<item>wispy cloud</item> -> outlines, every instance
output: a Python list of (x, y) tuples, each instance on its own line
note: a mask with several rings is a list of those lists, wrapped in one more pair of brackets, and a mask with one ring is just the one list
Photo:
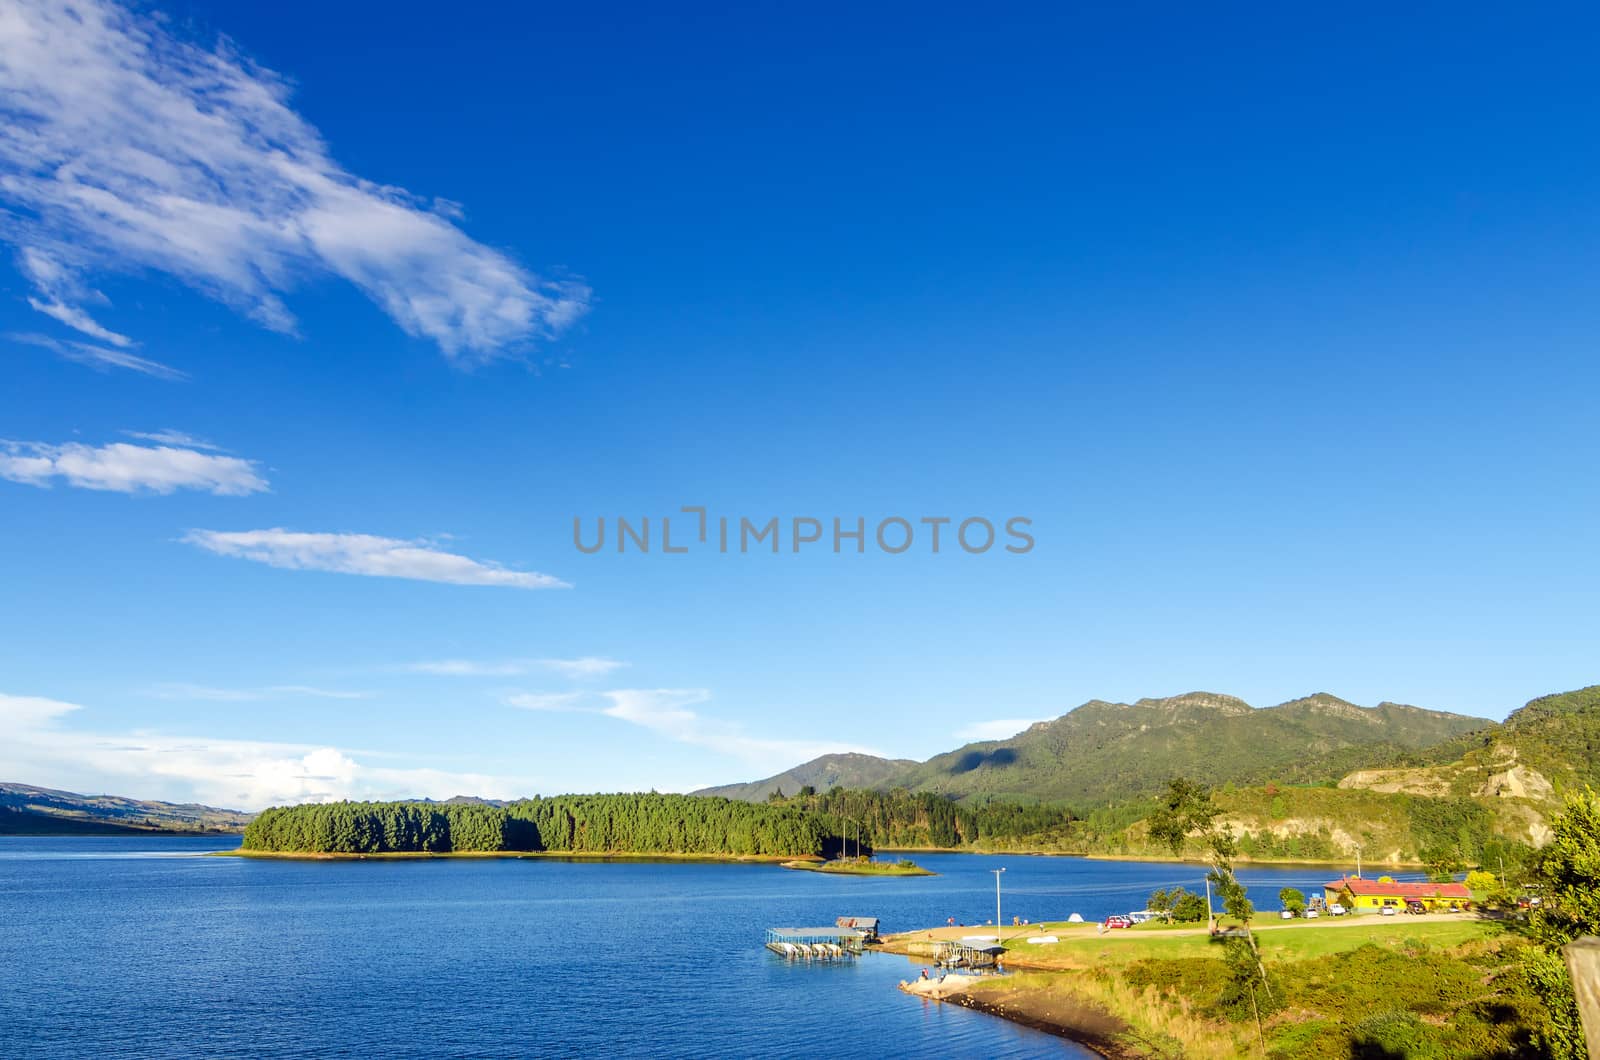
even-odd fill
[(65, 360), (87, 365), (102, 371), (113, 368), (127, 369), (157, 378), (176, 381), (186, 380), (188, 375), (167, 365), (135, 355), (124, 349), (111, 349), (80, 341), (62, 340), (36, 333), (14, 333), (6, 336), (12, 341), (44, 349)]
[(268, 490), (268, 483), (257, 473), (254, 461), (168, 445), (144, 446), (118, 442), (97, 447), (77, 443), (57, 445), (34, 442), (0, 441), (0, 478), (45, 488), (61, 480), (74, 487), (127, 493), (150, 492), (167, 495), (178, 490), (197, 490), (223, 496), (239, 496)]
[(0, 20), (0, 196), (19, 208), (0, 224), (0, 235), (18, 247), (18, 265), (35, 289), (32, 307), (108, 347), (129, 348), (133, 340), (100, 324), (89, 311), (109, 302), (88, 280), (98, 272), (164, 272), (274, 330), (292, 333), (297, 325), (282, 297), (298, 283), (320, 274), (334, 274), (357, 286), (409, 334), (432, 340), (451, 358), (486, 360), (563, 329), (587, 309), (589, 291), (581, 282), (540, 280), (503, 253), (470, 239), (456, 224), (461, 209), (442, 199), (431, 205), (403, 190), (364, 180), (337, 164), (316, 129), (291, 108), (288, 82), (251, 61), (225, 38), (209, 48), (175, 36), (168, 23), (105, 0), (11, 0)]
[(1040, 721), (1047, 721), (1052, 719), (999, 719), (972, 723), (956, 732), (955, 737), (971, 740), (982, 741), (1004, 740), (1020, 733)]
[(627, 662), (601, 657), (580, 657), (571, 659), (553, 658), (535, 658), (492, 661), (461, 659), (430, 660), (406, 664), (401, 667), (403, 671), (437, 676), (486, 677), (521, 676), (537, 672), (551, 672), (573, 680), (604, 676), (628, 666)]
[(220, 702), (250, 702), (288, 698), (310, 698), (340, 700), (358, 700), (371, 698), (373, 693), (365, 691), (335, 690), (303, 685), (278, 685), (259, 688), (225, 688), (185, 683), (164, 683), (155, 686), (149, 691), (152, 696), (159, 699)]
[(207, 441), (193, 437), (183, 432), (170, 429), (165, 429), (154, 432), (123, 431), (127, 436), (164, 445), (175, 446), (192, 449), (225, 452), (221, 447)]
[(566, 588), (570, 585), (550, 575), (515, 570), (437, 549), (427, 541), (395, 539), (363, 534), (339, 533), (307, 533), (275, 528), (235, 532), (196, 529), (185, 534), (184, 541), (216, 554), (255, 561), (286, 569), (313, 570), (369, 576), (388, 577), (464, 585), (501, 586), (528, 589)]
[(704, 717), (692, 708), (710, 701), (711, 695), (707, 689), (627, 689), (601, 693), (611, 703), (601, 713), (642, 727), (674, 741), (707, 748), (739, 759), (753, 766), (776, 771), (828, 753), (853, 752), (877, 755), (877, 751), (857, 745), (831, 741), (774, 739), (749, 736), (739, 723)]
[(512, 799), (534, 788), (526, 779), (423, 768), (398, 768), (370, 765), (368, 754), (327, 746), (169, 735), (149, 732), (101, 732), (72, 729), (63, 723), (83, 709), (75, 704), (43, 698), (0, 694), (0, 775), (59, 787), (95, 791), (120, 789), (124, 793), (252, 810), (276, 803), (347, 799), (446, 798), (460, 793)]
[(569, 659), (550, 658), (534, 660), (534, 666), (553, 671), (568, 678), (577, 679), (604, 676), (626, 667), (629, 663), (602, 657), (580, 657)]
[(564, 712), (581, 710), (580, 704), (586, 697), (586, 693), (576, 692), (564, 693), (518, 693), (507, 696), (505, 702), (509, 705), (528, 710), (542, 712)]

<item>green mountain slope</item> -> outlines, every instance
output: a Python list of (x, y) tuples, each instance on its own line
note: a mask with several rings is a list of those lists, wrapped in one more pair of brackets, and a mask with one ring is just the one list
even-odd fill
[(973, 744), (934, 758), (896, 779), (907, 787), (958, 796), (1022, 796), (1062, 801), (1080, 809), (1151, 795), (1177, 774), (1209, 784), (1259, 785), (1269, 782), (1308, 784), (1331, 782), (1358, 765), (1407, 761), (1416, 752), (1493, 724), (1485, 720), (1387, 703), (1366, 709), (1321, 693), (1259, 710), (1235, 698), (1202, 692), (1161, 699), (1144, 699), (1130, 705), (1095, 701), (1003, 742)]
[[(1357, 768), (1428, 764), (1431, 749), (1496, 727), (1491, 721), (1386, 702), (1368, 709), (1322, 693), (1267, 708), (1255, 708), (1237, 697), (1197, 692), (1127, 704), (1094, 700), (1055, 720), (1039, 723), (1007, 740), (972, 743), (922, 763), (896, 762), (864, 756), (827, 756), (766, 780), (706, 790), (736, 798), (763, 799), (779, 786), (790, 795), (803, 783), (823, 790), (836, 784), (885, 790), (899, 787), (964, 799), (1002, 798), (1064, 802), (1079, 811), (1156, 794), (1173, 775), (1184, 775), (1212, 785), (1329, 784)], [(854, 772), (832, 768), (840, 758), (853, 760)]]

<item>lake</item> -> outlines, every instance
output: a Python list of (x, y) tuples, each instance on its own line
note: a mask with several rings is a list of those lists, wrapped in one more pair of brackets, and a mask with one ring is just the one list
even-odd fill
[[(579, 1055), (764, 1056), (819, 1048), (837, 1056), (952, 1055), (1015, 1057), (1092, 1055), (1070, 1043), (962, 1008), (921, 1001), (894, 989), (921, 965), (879, 954), (840, 964), (789, 964), (761, 947), (767, 927), (830, 924), (840, 915), (880, 916), (885, 932), (994, 917), (994, 869), (1003, 866), (1003, 916), (1058, 920), (1079, 911), (1087, 920), (1142, 907), (1151, 889), (1179, 884), (1202, 889), (1203, 869), (1193, 864), (918, 853), (916, 860), (941, 876), (911, 879), (838, 877), (761, 865), (646, 862), (606, 863), (526, 859), (296, 862), (200, 856), (237, 845), (237, 839), (0, 837), (0, 1057), (575, 1056)], [(1242, 871), (1259, 909), (1273, 910), (1284, 885), (1315, 893), (1336, 871), (1299, 867)]]

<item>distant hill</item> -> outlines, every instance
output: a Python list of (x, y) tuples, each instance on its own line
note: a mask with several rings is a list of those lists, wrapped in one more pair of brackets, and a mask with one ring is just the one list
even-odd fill
[(894, 786), (893, 779), (903, 771), (919, 764), (911, 760), (897, 759), (893, 760), (857, 753), (842, 753), (825, 755), (762, 781), (701, 789), (692, 794), (706, 796), (719, 796), (749, 802), (763, 801), (776, 790), (791, 796), (807, 785), (824, 792), (836, 786), (848, 788), (883, 789)]
[(236, 811), (195, 804), (177, 804), (101, 795), (86, 795), (16, 783), (0, 782), (0, 834), (62, 834), (241, 833), (252, 815)]
[(791, 795), (804, 783), (822, 790), (835, 785), (883, 790), (901, 787), (964, 799), (996, 797), (1063, 802), (1080, 811), (1155, 794), (1175, 774), (1213, 785), (1330, 784), (1357, 768), (1426, 764), (1438, 760), (1430, 751), (1498, 727), (1490, 720), (1385, 702), (1369, 709), (1323, 692), (1262, 709), (1225, 694), (1194, 692), (1171, 697), (1142, 699), (1132, 704), (1093, 700), (1052, 721), (1038, 723), (1007, 740), (975, 742), (919, 763), (857, 755), (829, 755), (765, 780), (705, 790), (745, 800), (765, 799), (776, 787)]
[[(1092, 701), (1053, 721), (1039, 723), (1007, 740), (975, 743), (915, 764), (854, 756), (870, 780), (861, 787), (944, 795), (962, 807), (1011, 808), (1023, 826), (1005, 846), (1109, 854), (1162, 854), (1165, 848), (1150, 843), (1143, 818), (1169, 777), (1183, 775), (1210, 785), (1245, 858), (1350, 861), (1359, 849), (1370, 864), (1477, 864), (1515, 856), (1507, 844), (1540, 846), (1549, 836), (1549, 819), (1569, 791), (1600, 783), (1600, 685), (1533, 699), (1502, 723), (1391, 703), (1365, 709), (1323, 692), (1264, 709), (1213, 693), (1194, 693), (1127, 704)], [(776, 786), (792, 797), (800, 779), (825, 792), (830, 777), (823, 758), (770, 779), (716, 790), (764, 800)], [(1031, 807), (1016, 805), (1041, 801), (1067, 807), (1079, 816), (1068, 827), (1029, 835)], [(873, 841), (893, 846), (897, 836), (877, 830)]]

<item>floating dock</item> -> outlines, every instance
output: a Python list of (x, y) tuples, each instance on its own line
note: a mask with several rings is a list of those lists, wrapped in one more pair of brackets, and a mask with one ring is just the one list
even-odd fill
[(811, 927), (771, 928), (766, 933), (765, 948), (790, 960), (833, 961), (850, 959), (863, 952), (868, 935), (864, 929), (851, 927), (825, 926)]

